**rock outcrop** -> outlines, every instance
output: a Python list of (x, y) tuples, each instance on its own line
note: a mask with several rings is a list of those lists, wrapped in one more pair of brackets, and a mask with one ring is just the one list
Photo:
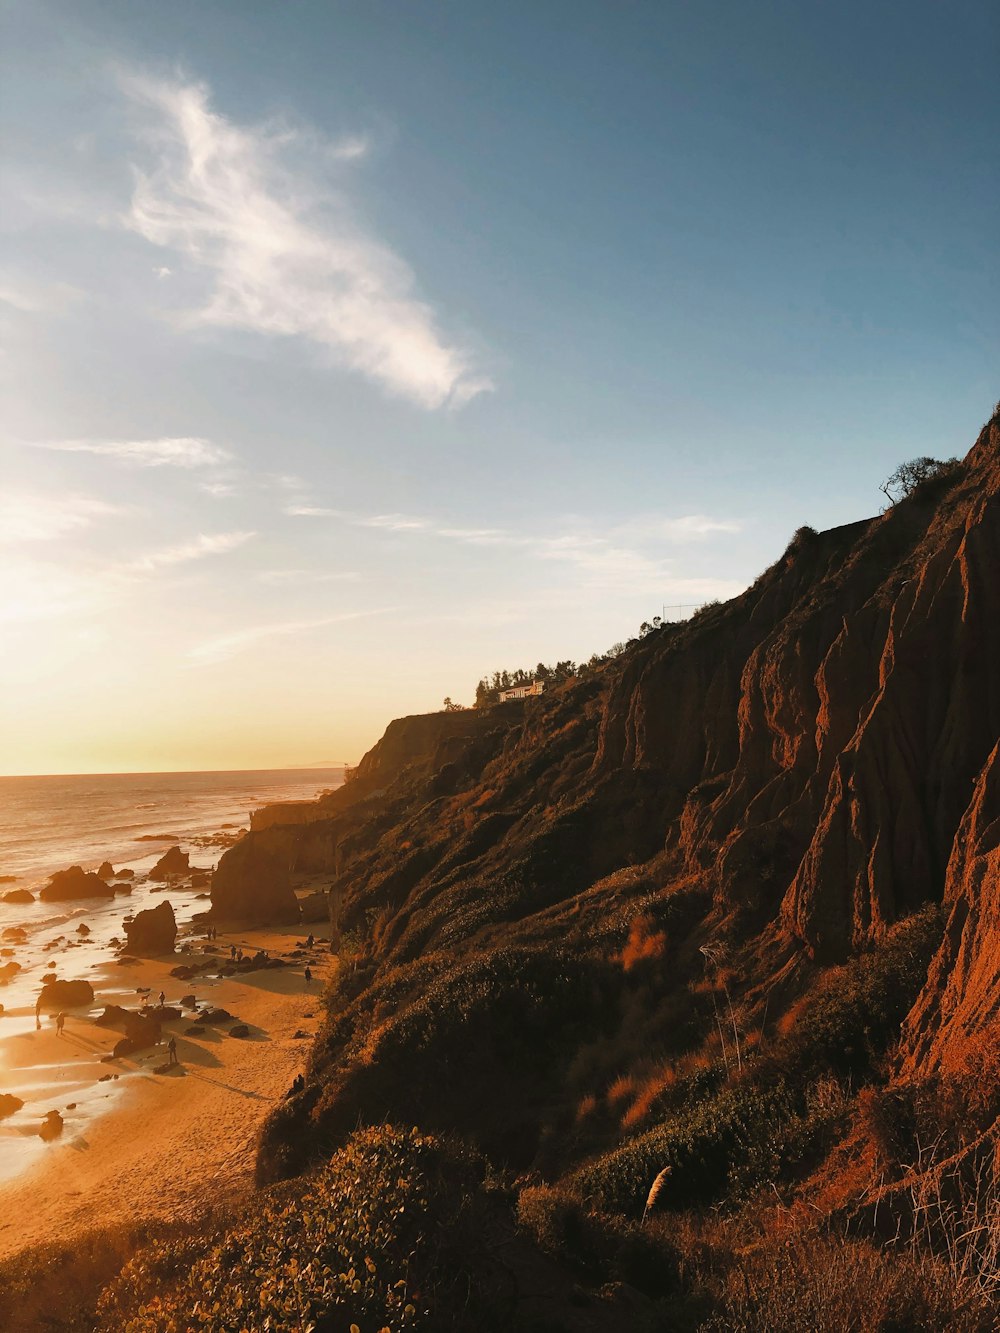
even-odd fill
[(153, 1013), (136, 1014), (131, 1012), (126, 1019), (124, 1036), (116, 1043), (112, 1051), (112, 1058), (117, 1059), (155, 1045), (160, 1041), (161, 1029), (159, 1018)]
[(287, 863), (251, 841), (248, 837), (239, 842), (223, 856), (213, 876), (211, 894), (213, 919), (236, 920), (265, 924), (296, 922), (299, 918), (299, 904), (292, 887)]
[(141, 911), (129, 922), (125, 923), (126, 947), (129, 953), (141, 956), (155, 956), (174, 952), (177, 930), (173, 909), (169, 901), (162, 901), (155, 908)]
[(35, 899), (34, 895), (28, 890), (24, 889), (20, 889), (7, 892), (3, 894), (2, 901), (11, 905), (28, 904), (33, 903)]
[(88, 1006), (94, 1002), (94, 990), (89, 982), (83, 979), (74, 980), (56, 980), (43, 985), (38, 1001), (38, 1006), (44, 1010), (60, 1010)]
[(113, 867), (109, 861), (104, 861), (100, 866), (96, 873), (102, 879), (106, 881), (110, 880), (116, 877)]
[(162, 881), (174, 876), (186, 875), (189, 871), (189, 854), (181, 851), (180, 846), (173, 846), (156, 862), (149, 875), (150, 879)]
[(39, 898), (45, 901), (67, 901), (97, 897), (114, 897), (114, 891), (105, 881), (95, 874), (85, 872), (78, 864), (63, 871), (55, 872), (51, 877), (49, 883), (40, 890)]
[(927, 983), (909, 1018), (903, 1036), (904, 1068), (920, 1075), (971, 1067), (983, 1052), (986, 1040), (1000, 1048), (1000, 741), (983, 767), (974, 788), (973, 796), (956, 836), (946, 876), (945, 902), (948, 917), (941, 946), (930, 967)]

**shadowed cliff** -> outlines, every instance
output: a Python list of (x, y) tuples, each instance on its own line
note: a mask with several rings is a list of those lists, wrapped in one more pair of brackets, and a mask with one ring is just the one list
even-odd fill
[[(891, 1065), (923, 1077), (996, 1040), (998, 1004), (998, 737), (1000, 733), (1000, 425), (994, 416), (964, 461), (926, 482), (885, 514), (823, 533), (800, 529), (780, 559), (737, 599), (651, 633), (602, 668), (522, 704), (396, 720), (347, 786), (322, 801), (307, 825), (268, 823), (240, 843), (242, 863), (278, 856), (294, 875), (328, 874), (342, 968), (304, 1090), (269, 1121), (260, 1158), (263, 1179), (296, 1171), (361, 1125), (396, 1120), (464, 1134), (497, 1160), (556, 1179), (583, 1168), (588, 1196), (634, 1209), (636, 1182), (665, 1153), (662, 1128), (687, 1105), (735, 1106), (767, 1126), (806, 1115), (805, 1081), (833, 1073), (857, 1087), (885, 1085)], [(707, 1173), (678, 1188), (677, 1199), (706, 1203), (731, 1187)], [(846, 1055), (820, 1031), (825, 1005), (838, 1015)], [(783, 1104), (767, 1099), (766, 1080), (781, 1080)], [(801, 1182), (819, 1164), (801, 1159)]]

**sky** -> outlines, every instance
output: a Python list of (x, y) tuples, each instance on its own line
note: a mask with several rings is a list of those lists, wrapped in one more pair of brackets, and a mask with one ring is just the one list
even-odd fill
[(826, 528), (878, 512), (880, 482), (907, 457), (964, 455), (998, 397), (999, 13), (994, 4), (708, 0), (643, 3), (330, 0), (70, 0), (3, 0), (0, 106), (4, 126), (0, 274), (0, 772), (22, 773), (245, 768), (357, 760), (395, 716), (471, 701), (483, 673), (599, 653), (666, 608), (736, 595), (774, 560), (801, 523)]

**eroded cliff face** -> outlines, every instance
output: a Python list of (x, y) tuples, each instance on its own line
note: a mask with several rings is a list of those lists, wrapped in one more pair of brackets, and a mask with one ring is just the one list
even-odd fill
[(984, 1037), (1000, 1045), (1000, 744), (994, 748), (975, 785), (973, 796), (956, 836), (946, 878), (945, 905), (949, 914), (941, 946), (931, 965), (926, 986), (910, 1016), (903, 1034), (904, 1071), (921, 1075), (967, 1071), (983, 1050)]
[(797, 539), (781, 561), (746, 593), (680, 634), (668, 631), (634, 656), (605, 709), (596, 767), (603, 772), (650, 765), (667, 780), (666, 841), (676, 838), (689, 871), (713, 867), (717, 895), (734, 903), (778, 904), (783, 926), (819, 961), (841, 960), (921, 902), (941, 897), (951, 847), (978, 773), (1000, 730), (1000, 435), (994, 418), (961, 468), (875, 520)]
[[(353, 783), (321, 801), (322, 817), (305, 824), (261, 827), (241, 843), (243, 859), (276, 855), (295, 873), (329, 872), (341, 927), (362, 944), (349, 1008), (314, 1053), (309, 1097), (289, 1110), (331, 1141), (349, 1123), (403, 1113), (416, 1094), (398, 1086), (406, 1041), (433, 1046), (434, 1002), (492, 1008), (524, 990), (540, 960), (559, 958), (573, 1003), (546, 1035), (552, 1066), (520, 1083), (521, 1043), (512, 1044), (494, 1107), (498, 1135), (531, 1120), (524, 1096), (569, 1097), (568, 1084), (545, 1083), (561, 1061), (581, 1062), (613, 1009), (621, 1024), (614, 1041), (639, 1048), (675, 1001), (681, 1016), (705, 978), (705, 952), (734, 959), (732, 990), (761, 1033), (827, 968), (877, 946), (917, 907), (943, 900), (950, 914), (940, 951), (905, 1032), (913, 1068), (943, 1063), (997, 1024), (1000, 891), (998, 876), (1000, 689), (1000, 421), (994, 416), (965, 460), (881, 516), (822, 533), (801, 529), (779, 561), (739, 598), (649, 635), (604, 669), (521, 705), (397, 720), (362, 762)], [(642, 913), (656, 913), (684, 998), (661, 996), (643, 1022), (633, 1021), (619, 981), (624, 940)], [(438, 1106), (429, 1088), (421, 1112), (442, 1128), (481, 1129), (484, 1068), (467, 1071), (468, 1094)], [(520, 1143), (502, 1140), (502, 1151), (531, 1158), (538, 1117)]]

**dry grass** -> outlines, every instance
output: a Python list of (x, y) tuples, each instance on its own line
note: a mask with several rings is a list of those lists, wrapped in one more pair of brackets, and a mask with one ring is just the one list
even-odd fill
[(629, 972), (642, 963), (662, 958), (666, 948), (667, 941), (665, 932), (655, 930), (652, 918), (647, 916), (638, 916), (631, 922), (628, 939), (620, 956), (624, 971)]

